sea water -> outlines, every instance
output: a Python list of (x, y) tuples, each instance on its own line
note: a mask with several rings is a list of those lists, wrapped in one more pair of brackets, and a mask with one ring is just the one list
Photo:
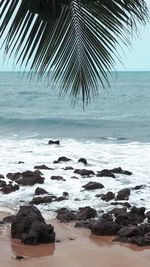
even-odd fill
[[(99, 96), (83, 109), (82, 103), (77, 103), (76, 106), (71, 105), (71, 98), (67, 96), (59, 98), (59, 87), (45, 81), (38, 82), (34, 80), (30, 80), (28, 75), (14, 72), (9, 73), (1, 72), (0, 75), (0, 173), (6, 176), (7, 172), (13, 172), (30, 170), (34, 171), (34, 166), (44, 164), (55, 170), (42, 170), (45, 180), (43, 185), (25, 186), (21, 186), (19, 190), (7, 195), (0, 193), (1, 202), (0, 206), (0, 210), (10, 210), (15, 211), (20, 205), (29, 203), (34, 196), (34, 192), (37, 186), (40, 186), (56, 196), (61, 196), (65, 190), (70, 194), (68, 200), (39, 205), (40, 210), (48, 217), (55, 216), (54, 211), (59, 208), (64, 207), (76, 210), (80, 207), (89, 206), (95, 208), (100, 212), (112, 209), (110, 203), (95, 197), (95, 195), (112, 191), (116, 193), (123, 188), (129, 188), (131, 189), (137, 185), (145, 185), (144, 189), (136, 190), (131, 190), (129, 201), (130, 205), (143, 206), (150, 210), (150, 201), (149, 197), (150, 193), (150, 72), (119, 72), (110, 82), (110, 88), (103, 89), (99, 83)], [(88, 163), (87, 168), (93, 170), (95, 173), (103, 169), (111, 169), (119, 166), (123, 169), (131, 171), (134, 175), (128, 176), (117, 174), (115, 179), (108, 177), (99, 177), (83, 178), (79, 175), (75, 175), (72, 170), (67, 170), (61, 169), (67, 166), (71, 166), (74, 168), (85, 168), (82, 163), (78, 163), (78, 159), (82, 157), (86, 158)], [(83, 190), (83, 185), (90, 181), (96, 181), (103, 184), (105, 188), (89, 191)], [(66, 163), (52, 164), (61, 156), (69, 157), (72, 161)], [(49, 178), (53, 175), (62, 175), (66, 181), (56, 181)], [(60, 146), (47, 144), (50, 139), (60, 139)], [(72, 179), (71, 176), (76, 176), (80, 179)], [(25, 164), (17, 164), (22, 160)]]

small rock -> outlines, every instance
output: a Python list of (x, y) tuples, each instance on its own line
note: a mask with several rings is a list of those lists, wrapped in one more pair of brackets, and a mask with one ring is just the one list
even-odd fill
[(40, 165), (34, 166), (34, 169), (41, 169), (50, 170), (54, 170), (54, 169), (47, 166), (43, 164), (44, 165)]
[(67, 181), (61, 176), (51, 176), (51, 180), (63, 181)]
[(88, 176), (95, 175), (95, 174), (92, 170), (82, 169), (77, 169), (73, 172), (79, 174), (82, 176)]
[(38, 187), (37, 187), (34, 194), (37, 195), (47, 194), (48, 193), (45, 189)]
[(120, 190), (117, 195), (116, 198), (116, 200), (128, 200), (130, 195), (130, 189), (126, 188), (121, 190)]
[(95, 182), (88, 182), (90, 183), (86, 183), (88, 184), (81, 186), (87, 190), (100, 189), (104, 188), (104, 187), (101, 183)]
[(115, 177), (114, 173), (110, 170), (106, 169), (102, 169), (104, 170), (98, 172), (96, 176), (99, 177), (110, 177), (115, 178)]
[(85, 158), (81, 158), (77, 161), (83, 163), (85, 165), (87, 165), (87, 160)]
[(56, 145), (60, 145), (60, 141), (58, 140), (49, 140), (48, 143), (48, 145), (54, 145), (52, 144)]

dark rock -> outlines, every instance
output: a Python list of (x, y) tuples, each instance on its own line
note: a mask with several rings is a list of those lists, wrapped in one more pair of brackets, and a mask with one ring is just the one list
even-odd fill
[(87, 165), (87, 160), (85, 158), (81, 158), (77, 161), (82, 163), (86, 165)]
[(69, 178), (73, 179), (79, 179), (79, 178), (75, 176), (73, 176)]
[(58, 164), (59, 162), (60, 161), (57, 160), (53, 161), (53, 164)]
[(100, 189), (104, 188), (104, 187), (101, 183), (95, 182), (88, 182), (90, 183), (86, 183), (88, 184), (81, 186), (87, 190)]
[(37, 195), (47, 194), (48, 193), (45, 189), (38, 187), (37, 187), (34, 194)]
[(130, 175), (132, 175), (132, 172), (126, 170), (122, 170), (122, 168), (120, 167), (118, 167), (113, 169), (112, 168), (111, 172), (119, 174)]
[(147, 211), (145, 215), (148, 220), (149, 224), (150, 222), (150, 211), (148, 211), (148, 213)]
[(66, 197), (70, 196), (69, 195), (69, 193), (67, 192), (63, 192), (63, 196)]
[(53, 200), (59, 202), (65, 200), (67, 200), (67, 198), (63, 196), (59, 196), (61, 197), (57, 197)]
[(0, 179), (3, 179), (4, 177), (4, 175), (2, 174), (0, 174)]
[(102, 218), (99, 219), (95, 221), (93, 219), (92, 223), (91, 221), (89, 227), (92, 233), (97, 235), (104, 236), (111, 236), (116, 234), (120, 229), (119, 225), (115, 222), (111, 221), (108, 221)]
[(68, 166), (64, 168), (61, 169), (66, 170), (73, 170), (74, 168), (70, 166)]
[(83, 221), (80, 221), (76, 222), (74, 227), (79, 228), (84, 228), (89, 229), (89, 224), (91, 223), (87, 220)]
[(6, 184), (7, 183), (3, 180), (0, 180), (0, 187), (4, 187)]
[(24, 256), (17, 255), (16, 258), (17, 260), (21, 260), (24, 259)]
[(47, 225), (44, 220), (40, 212), (36, 207), (31, 205), (32, 206), (21, 206), (19, 211), (13, 220), (11, 227), (11, 234), (12, 238), (19, 238), (25, 244), (32, 244), (34, 245), (40, 243), (50, 243), (55, 241), (55, 234), (54, 229), (52, 225)]
[(98, 172), (96, 176), (99, 177), (110, 177), (115, 178), (115, 177), (114, 173), (110, 170), (106, 169), (102, 169), (104, 170)]
[(114, 200), (115, 194), (112, 192), (110, 191), (105, 194), (102, 194), (101, 199), (107, 202), (108, 201), (112, 200), (113, 198)]
[(12, 222), (15, 217), (14, 215), (9, 215), (11, 216), (7, 216), (3, 218), (3, 222), (6, 223), (12, 223)]
[(88, 219), (94, 218), (98, 215), (97, 214), (96, 210), (88, 206), (80, 208), (79, 207), (78, 213), (77, 211), (76, 218), (77, 220), (81, 220), (84, 221)]
[(95, 175), (95, 174), (92, 170), (82, 169), (77, 169), (73, 172), (79, 174), (82, 176), (88, 176)]
[(6, 175), (9, 179), (18, 183), (18, 184), (26, 186), (27, 185), (33, 185), (37, 183), (42, 184), (44, 183), (44, 179), (46, 179), (42, 177), (38, 170), (37, 170), (33, 172), (31, 171), (27, 171), (20, 173), (21, 172), (13, 173), (9, 173)]
[(52, 201), (52, 197), (50, 196), (46, 196), (44, 197), (37, 197), (33, 198), (31, 202), (29, 202), (29, 204), (33, 204), (37, 205), (45, 203), (51, 203)]
[[(141, 207), (141, 208), (132, 207), (131, 211), (129, 212), (125, 211), (120, 209), (120, 213), (119, 211), (116, 215), (115, 213), (116, 219), (115, 221), (120, 225), (128, 226), (131, 225), (138, 225), (138, 224), (143, 222), (145, 218), (145, 208)], [(118, 208), (117, 210), (119, 210)]]
[(57, 212), (57, 214), (56, 218), (62, 222), (66, 222), (64, 223), (74, 220), (76, 220), (76, 215), (74, 211), (69, 210), (65, 208), (61, 208), (63, 209), (59, 209)]
[(49, 167), (43, 164), (44, 165), (40, 165), (34, 166), (34, 169), (40, 169), (51, 170), (55, 170), (53, 168), (49, 168)]
[(144, 185), (138, 185), (134, 187), (133, 190), (139, 190), (144, 188), (146, 186)]
[(128, 202), (119, 202), (115, 201), (117, 202), (112, 202), (109, 204), (114, 205), (120, 205), (124, 206), (128, 208), (132, 207), (131, 206)]
[(66, 180), (61, 176), (51, 176), (51, 180), (64, 181)]
[(60, 145), (60, 141), (58, 140), (49, 140), (48, 143), (50, 145), (54, 145), (52, 144), (56, 145)]
[(130, 189), (126, 188), (121, 190), (120, 190), (117, 195), (116, 198), (116, 200), (128, 200), (129, 198), (130, 193)]
[(4, 185), (0, 190), (2, 192), (5, 194), (8, 194), (17, 190), (19, 190), (19, 186), (16, 184), (14, 185), (10, 184), (6, 184), (8, 185)]
[(146, 233), (150, 232), (150, 223), (143, 223), (139, 225), (139, 230), (141, 231), (142, 235), (146, 234)]
[(140, 237), (132, 237), (131, 239), (131, 243), (133, 243), (139, 246), (150, 246), (150, 232), (146, 233), (144, 236)]
[(66, 162), (71, 161), (71, 159), (63, 156), (58, 158), (58, 162)]
[(141, 232), (137, 226), (132, 226), (128, 227), (124, 227), (119, 231), (118, 231), (117, 235), (120, 235), (118, 236), (125, 238), (123, 237), (128, 238), (135, 236), (140, 236), (141, 234)]
[(19, 161), (18, 164), (24, 164), (24, 162), (23, 161)]

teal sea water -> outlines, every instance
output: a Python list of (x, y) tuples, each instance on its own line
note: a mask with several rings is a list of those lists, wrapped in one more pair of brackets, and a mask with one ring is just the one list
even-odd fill
[(82, 103), (78, 104), (74, 107), (71, 105), (71, 101), (69, 97), (59, 98), (59, 88), (57, 88), (50, 83), (43, 82), (39, 83), (32, 81), (30, 82), (29, 77), (20, 73), (4, 73), (0, 72), (0, 136), (8, 136), (17, 135), (20, 137), (33, 136), (37, 136), (41, 138), (50, 136), (56, 138), (56, 137), (82, 139), (92, 139), (102, 141), (113, 138), (114, 140), (129, 141), (150, 142), (150, 72), (123, 72), (117, 73), (117, 77), (110, 82), (111, 87), (105, 90), (100, 87), (99, 96), (96, 100), (92, 100), (90, 105), (83, 110)]
[[(59, 88), (54, 86), (49, 82), (48, 86), (44, 81), (38, 83), (33, 81), (29, 82), (28, 76), (24, 76), (20, 73), (0, 73), (0, 174), (3, 174), (7, 183), (10, 183), (6, 176), (8, 172), (20, 172), (28, 170), (34, 170), (34, 166), (44, 164), (53, 169), (51, 170), (42, 170), (45, 180), (42, 187), (50, 193), (61, 197), (64, 191), (69, 192), (69, 199), (62, 201), (38, 206), (45, 216), (50, 217), (55, 215), (55, 210), (64, 207), (76, 210), (77, 208), (89, 205), (99, 211), (108, 211), (114, 207), (109, 203), (95, 197), (95, 195), (112, 191), (116, 194), (120, 190), (127, 187), (131, 189), (131, 194), (129, 200), (130, 205), (143, 206), (150, 210), (150, 136), (150, 72), (120, 72), (115, 79), (111, 80), (111, 86), (108, 90), (103, 90), (100, 84), (99, 97), (83, 110), (81, 103), (73, 107), (69, 97), (59, 98)], [(83, 190), (82, 186), (89, 182), (89, 178), (83, 178), (76, 174), (78, 179), (70, 178), (75, 175), (73, 170), (65, 171), (63, 168), (69, 165), (74, 168), (86, 168), (83, 164), (77, 162), (80, 157), (86, 158), (88, 162), (87, 169), (92, 169), (95, 173), (103, 169), (110, 169), (121, 166), (125, 170), (130, 170), (133, 174), (129, 176), (117, 174), (115, 179), (108, 177), (91, 177), (92, 181), (99, 182), (104, 185), (104, 189), (93, 190), (89, 191)], [(0, 194), (1, 203), (0, 210), (16, 210), (23, 203), (29, 203), (34, 196), (35, 189), (39, 185), (31, 186), (20, 186), (19, 190), (9, 194)], [(61, 156), (67, 156), (72, 160), (68, 163), (53, 164), (53, 161), (58, 159)], [(58, 146), (48, 146), (48, 139), (59, 139), (61, 144)], [(63, 176), (66, 181), (55, 181), (49, 178), (53, 175), (58, 175)], [(143, 184), (142, 188), (138, 190), (132, 190), (135, 186)], [(22, 160), (25, 164), (17, 164)], [(79, 201), (74, 201), (77, 197)]]

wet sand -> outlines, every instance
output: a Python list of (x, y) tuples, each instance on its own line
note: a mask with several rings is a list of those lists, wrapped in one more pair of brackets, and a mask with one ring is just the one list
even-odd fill
[[(92, 235), (89, 230), (83, 229), (76, 229), (72, 226), (75, 224), (63, 224), (54, 220), (50, 222), (54, 225), (56, 233), (56, 240), (61, 242), (57, 242), (54, 244), (48, 244), (44, 245), (32, 246), (23, 245), (20, 241), (10, 238), (10, 227), (0, 227), (0, 267), (26, 267), (24, 266), (33, 267), (42, 267), (40, 266), (48, 267), (52, 266), (53, 267), (86, 267), (127, 267), (125, 266), (132, 267), (150, 267), (150, 247), (139, 248), (138, 246), (124, 244), (112, 243), (112, 238), (108, 237), (100, 237)], [(16, 255), (22, 255), (26, 258), (22, 260), (15, 260)]]

